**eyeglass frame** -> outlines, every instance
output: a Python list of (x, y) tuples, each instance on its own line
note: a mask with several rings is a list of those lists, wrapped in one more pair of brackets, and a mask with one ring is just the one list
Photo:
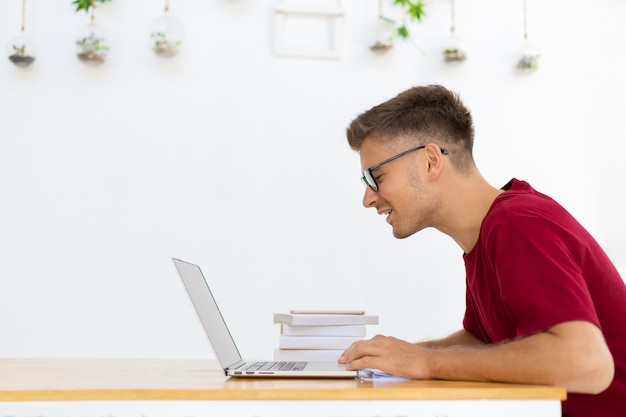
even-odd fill
[[(375, 170), (386, 164), (391, 162), (405, 155), (418, 150), (423, 149), (427, 146), (425, 145), (421, 145), (402, 152), (387, 159), (370, 167), (363, 170), (362, 172), (361, 181), (364, 186), (369, 186), (370, 189), (375, 192), (378, 192), (380, 187), (377, 182), (372, 173)], [(441, 153), (448, 156), (449, 152), (447, 149), (440, 148)]]

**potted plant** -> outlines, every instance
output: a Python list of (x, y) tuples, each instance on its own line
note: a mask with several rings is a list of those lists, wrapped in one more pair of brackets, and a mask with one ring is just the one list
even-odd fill
[(524, 38), (521, 56), (516, 65), (516, 69), (523, 72), (533, 72), (537, 70), (539, 65), (540, 54), (536, 44), (535, 44), (529, 40), (527, 26), (527, 7), (526, 0), (524, 0), (523, 3), (524, 27)]
[(538, 69), (540, 55), (537, 53), (524, 53), (518, 61), (516, 68), (522, 71), (534, 71)]
[(443, 52), (445, 62), (460, 62), (465, 60), (466, 59), (466, 55), (465, 51), (459, 48), (445, 48)]
[(93, 27), (92, 27), (90, 31), (84, 36), (76, 41), (76, 45), (78, 46), (78, 50), (77, 55), (80, 60), (86, 62), (101, 63), (105, 61), (107, 51), (109, 50), (109, 46), (105, 44), (105, 39), (97, 34)]
[(26, 67), (32, 64), (35, 60), (34, 56), (26, 53), (26, 48), (27, 44), (24, 42), (19, 42), (18, 40), (14, 40), (11, 44), (11, 48), (12, 52), (9, 56), (10, 61), (17, 66), (22, 67)]
[(33, 45), (25, 35), (25, 17), (26, 7), (25, 0), (22, 0), (22, 15), (21, 34), (10, 41), (8, 45), (9, 60), (18, 67), (26, 67), (31, 65), (35, 60), (34, 48)]
[(106, 37), (101, 28), (94, 23), (95, 17), (94, 12), (97, 3), (103, 4), (112, 0), (75, 0), (71, 3), (76, 6), (76, 12), (83, 10), (87, 13), (91, 12), (91, 22), (81, 29), (75, 42), (77, 49), (77, 56), (82, 62), (98, 64), (104, 62), (110, 48), (106, 42)]
[(167, 14), (153, 21), (151, 25), (151, 36), (153, 43), (153, 51), (158, 55), (164, 57), (170, 57), (175, 55), (178, 53), (183, 42), (184, 34), (184, 30), (182, 25), (178, 20), (173, 18)]
[(463, 62), (467, 57), (463, 43), (460, 38), (458, 38), (453, 31), (449, 38), (447, 39), (442, 52), (444, 61), (448, 63), (453, 62)]
[(463, 62), (467, 57), (465, 47), (463, 42), (456, 34), (456, 21), (455, 0), (450, 0), (451, 23), (450, 28), (450, 35), (446, 41), (442, 52), (443, 58), (445, 63), (456, 62)]

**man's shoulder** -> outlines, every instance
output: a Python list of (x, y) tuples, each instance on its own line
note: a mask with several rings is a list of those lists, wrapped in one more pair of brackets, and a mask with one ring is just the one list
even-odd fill
[(536, 194), (543, 195), (535, 190), (530, 184), (529, 182), (515, 178), (512, 178), (508, 183), (500, 188), (505, 192), (501, 194), (508, 194), (506, 193), (515, 194)]
[(503, 188), (503, 192), (496, 198), (487, 214), (483, 220), (481, 231), (488, 234), (500, 230), (507, 230), (512, 233), (524, 234), (531, 229), (535, 230), (538, 228), (553, 227), (557, 225), (570, 224), (573, 219), (570, 213), (551, 197), (537, 191), (527, 182), (513, 179)]
[(528, 182), (520, 180), (514, 178), (502, 188), (503, 192), (497, 197), (492, 206), (492, 210), (497, 209), (503, 210), (512, 214), (519, 212), (524, 212), (524, 209), (530, 209), (534, 211), (544, 208), (562, 210), (563, 208), (553, 199), (547, 195), (537, 191)]

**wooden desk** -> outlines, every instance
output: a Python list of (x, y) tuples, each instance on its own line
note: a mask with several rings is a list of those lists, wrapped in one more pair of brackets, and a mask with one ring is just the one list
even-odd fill
[(210, 360), (102, 359), (0, 359), (0, 417), (37, 416), (95, 417), (120, 415), (149, 417), (166, 416), (245, 416), (300, 417), (325, 416), (453, 416), (561, 417), (560, 401), (566, 398), (566, 391), (558, 387), (446, 381), (362, 381), (355, 379), (234, 379), (225, 377), (216, 362)]

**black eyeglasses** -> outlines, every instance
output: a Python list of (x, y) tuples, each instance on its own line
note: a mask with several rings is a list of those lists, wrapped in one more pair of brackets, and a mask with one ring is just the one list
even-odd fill
[[(364, 170), (362, 175), (361, 180), (364, 186), (368, 186), (375, 192), (379, 192), (379, 187), (372, 173), (375, 170), (388, 163), (409, 153), (425, 148), (425, 145), (412, 148), (398, 154), (392, 157), (374, 165)], [(449, 154), (449, 151), (445, 149), (440, 149), (442, 154), (446, 155)]]

